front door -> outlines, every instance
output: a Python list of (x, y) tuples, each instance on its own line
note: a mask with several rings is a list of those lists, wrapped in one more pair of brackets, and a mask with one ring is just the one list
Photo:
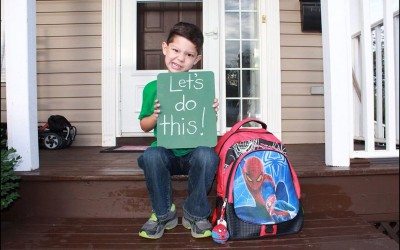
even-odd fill
[[(179, 21), (185, 21), (195, 23), (202, 29), (204, 34), (203, 59), (199, 69), (213, 71), (215, 76), (216, 88), (215, 96), (219, 98), (220, 108), (217, 127), (218, 133), (222, 134), (238, 121), (248, 117), (256, 117), (268, 123), (269, 130), (281, 139), (281, 89), (279, 0), (146, 0), (120, 0), (120, 30), (116, 29), (116, 34), (120, 34), (120, 79), (118, 83), (116, 101), (117, 111), (114, 118), (110, 112), (109, 122), (116, 118), (116, 137), (145, 136), (152, 136), (152, 133), (145, 133), (140, 129), (138, 117), (141, 107), (143, 87), (150, 81), (155, 79), (159, 73), (165, 72), (161, 50), (161, 43), (165, 40), (170, 28)], [(112, 93), (105, 91), (106, 95), (112, 99)]]
[[(216, 82), (219, 77), (219, 39), (218, 28), (219, 20), (218, 1), (212, 0), (207, 0), (201, 1), (197, 0), (165, 1), (167, 0), (157, 1), (151, 0), (145, 1), (121, 0), (121, 78), (119, 112), (120, 119), (120, 134), (116, 136), (144, 136), (151, 135), (151, 133), (144, 133), (140, 128), (138, 117), (141, 109), (142, 93), (144, 86), (149, 82), (157, 78), (157, 75), (162, 72), (166, 72), (164, 62), (164, 57), (161, 50), (161, 43), (166, 40), (170, 29), (174, 24), (180, 21), (194, 23), (202, 29), (205, 37), (202, 62), (197, 65), (195, 69), (202, 69), (214, 71)], [(219, 92), (219, 87), (216, 86), (216, 96)]]

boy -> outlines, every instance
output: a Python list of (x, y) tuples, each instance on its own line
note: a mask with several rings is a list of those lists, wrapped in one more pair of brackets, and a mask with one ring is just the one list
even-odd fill
[[(212, 185), (219, 159), (212, 148), (206, 147), (199, 147), (192, 149), (167, 149), (163, 147), (157, 147), (156, 141), (138, 158), (138, 163), (144, 172), (153, 210), (149, 219), (140, 230), (139, 235), (145, 238), (156, 239), (162, 237), (165, 229), (173, 229), (178, 222), (175, 206), (172, 199), (171, 175), (188, 175), (188, 196), (183, 204), (183, 214), (182, 223), (185, 228), (190, 229), (193, 237), (200, 238), (211, 236), (211, 225), (208, 220), (211, 210), (207, 197), (207, 193)], [(162, 42), (162, 50), (165, 57), (165, 64), (169, 72), (185, 72), (190, 70), (194, 65), (200, 61), (203, 42), (203, 36), (201, 30), (193, 24), (180, 22), (172, 28), (166, 42)], [(157, 119), (160, 112), (160, 103), (156, 100), (157, 92), (157, 80), (147, 83), (144, 89), (142, 107), (139, 117), (142, 130), (148, 132), (153, 129), (157, 139)], [(218, 108), (218, 102), (215, 98), (213, 105), (216, 112)]]

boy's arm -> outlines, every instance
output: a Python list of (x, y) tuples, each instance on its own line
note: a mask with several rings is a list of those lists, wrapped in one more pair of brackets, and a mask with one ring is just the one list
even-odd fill
[(140, 125), (141, 129), (145, 132), (147, 132), (151, 131), (155, 127), (157, 123), (157, 119), (160, 112), (160, 105), (158, 101), (159, 100), (155, 100), (154, 105), (154, 110), (152, 115), (145, 117), (140, 120)]

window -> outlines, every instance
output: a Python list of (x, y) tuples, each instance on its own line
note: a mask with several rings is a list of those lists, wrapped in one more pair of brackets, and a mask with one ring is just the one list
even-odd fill
[(258, 19), (259, 13), (259, 6), (257, 0), (225, 0), (225, 59), (226, 91), (226, 126), (231, 127), (238, 121), (248, 117), (260, 117), (260, 77), (259, 54), (259, 23)]

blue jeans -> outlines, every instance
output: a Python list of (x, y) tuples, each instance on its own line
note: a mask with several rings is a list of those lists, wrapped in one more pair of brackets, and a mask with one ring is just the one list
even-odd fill
[(188, 196), (183, 204), (183, 209), (184, 217), (190, 220), (200, 220), (208, 217), (211, 212), (211, 208), (207, 198), (207, 192), (211, 189), (219, 160), (219, 158), (211, 147), (198, 147), (194, 149), (188, 154), (181, 157), (175, 156), (172, 151), (163, 147), (149, 147), (138, 159), (139, 166), (143, 169), (153, 209), (160, 221), (165, 220), (173, 201), (172, 194), (171, 175), (188, 175)]

